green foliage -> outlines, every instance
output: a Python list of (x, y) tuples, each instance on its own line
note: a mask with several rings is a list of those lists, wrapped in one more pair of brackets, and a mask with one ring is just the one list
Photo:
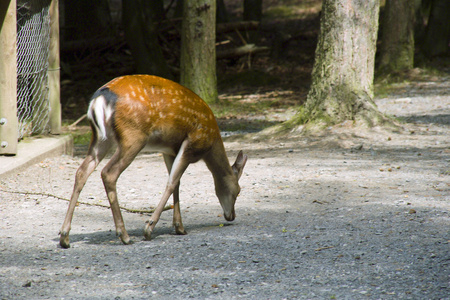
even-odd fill
[(302, 105), (295, 116), (281, 125), (282, 130), (289, 130), (298, 126), (305, 125), (305, 130), (313, 129), (323, 129), (330, 125), (334, 124), (332, 119), (324, 111), (318, 110), (313, 113)]
[(261, 101), (241, 102), (242, 96), (237, 96), (230, 99), (220, 99), (217, 103), (209, 104), (214, 113), (217, 118), (222, 118), (232, 116), (250, 115), (255, 114), (260, 114), (265, 112), (269, 109), (273, 107), (279, 107), (279, 101), (276, 99), (268, 101)]
[(221, 96), (217, 103), (210, 104), (210, 106), (218, 120), (219, 126), (221, 130), (230, 131), (238, 131), (255, 132), (280, 123), (277, 118), (271, 118), (271, 114), (278, 114), (281, 110), (283, 113), (287, 110), (292, 107), (292, 102), (285, 101), (285, 94), (277, 95), (275, 91), (268, 94), (250, 94), (227, 96)]
[(287, 128), (291, 128), (298, 125), (303, 125), (309, 122), (311, 118), (311, 114), (308, 112), (306, 110), (304, 106), (300, 106), (302, 107), (299, 107), (297, 114), (292, 118), (284, 123), (284, 126)]
[(92, 136), (92, 134), (91, 132), (83, 133), (77, 132), (75, 132), (71, 134), (75, 145), (85, 145), (89, 144)]

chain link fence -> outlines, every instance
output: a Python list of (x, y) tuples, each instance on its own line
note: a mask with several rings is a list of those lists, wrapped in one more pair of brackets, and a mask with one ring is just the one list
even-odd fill
[(31, 135), (44, 133), (49, 131), (49, 114), (50, 110), (48, 80), (48, 65), (50, 34), (49, 0), (17, 0), (17, 111), (19, 122), (19, 139)]

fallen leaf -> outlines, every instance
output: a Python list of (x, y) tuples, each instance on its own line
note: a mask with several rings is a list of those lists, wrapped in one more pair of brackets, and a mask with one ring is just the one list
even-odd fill
[(334, 246), (324, 246), (326, 247), (321, 247), (314, 250), (315, 251), (320, 251), (328, 249), (334, 248)]

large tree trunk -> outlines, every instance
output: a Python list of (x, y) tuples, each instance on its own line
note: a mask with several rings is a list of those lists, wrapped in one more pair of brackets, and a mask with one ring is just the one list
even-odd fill
[(123, 15), (123, 25), (127, 42), (130, 47), (136, 65), (137, 73), (155, 75), (167, 78), (172, 79), (172, 74), (171, 74), (166, 61), (163, 55), (158, 39), (154, 21), (160, 16), (163, 9), (162, 2), (153, 0), (148, 2), (143, 0), (128, 0), (122, 1)]
[(397, 71), (401, 71), (411, 69), (414, 67), (414, 30), (415, 8), (415, 1), (407, 0), (387, 0), (386, 2), (382, 24), (382, 42), (380, 52), (380, 57), (379, 70), (384, 73), (389, 73)]
[(378, 24), (379, 0), (325, 0), (322, 7), (321, 26), (312, 75), (312, 83), (304, 109), (296, 117), (296, 121), (301, 123), (310, 122), (319, 122), (329, 124), (335, 124), (347, 120), (357, 120), (364, 119), (370, 126), (382, 118), (382, 114), (377, 109), (373, 101), (374, 64)]
[[(229, 19), (227, 9), (224, 0), (216, 0), (216, 23), (225, 23), (229, 21)], [(174, 11), (173, 17), (176, 18), (182, 18), (183, 5), (183, 0), (177, 0)]]
[(208, 103), (215, 102), (218, 97), (217, 90), (216, 67), (215, 33), (216, 31), (216, 0), (184, 0), (182, 28), (181, 49), (181, 83), (192, 90)]

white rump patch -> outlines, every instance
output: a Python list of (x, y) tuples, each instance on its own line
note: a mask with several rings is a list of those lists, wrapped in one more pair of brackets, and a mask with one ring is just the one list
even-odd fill
[(98, 136), (103, 140), (107, 140), (106, 124), (112, 116), (113, 112), (113, 107), (109, 106), (104, 96), (102, 94), (96, 98), (92, 100), (89, 106), (88, 113), (87, 112), (88, 119), (92, 120), (95, 127), (97, 131)]

